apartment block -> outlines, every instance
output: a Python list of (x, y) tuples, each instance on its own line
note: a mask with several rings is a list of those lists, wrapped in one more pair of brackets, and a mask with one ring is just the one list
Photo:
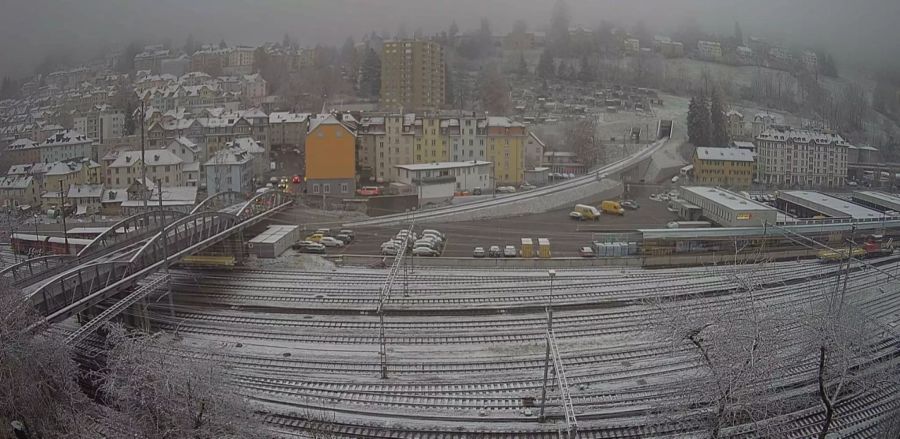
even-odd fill
[(848, 152), (851, 146), (841, 135), (832, 132), (813, 130), (797, 130), (782, 126), (765, 130), (755, 139), (758, 165), (758, 178), (762, 183), (785, 187), (807, 187), (811, 186), (828, 187), (839, 187), (845, 185), (847, 174)]
[(101, 106), (95, 106), (91, 111), (77, 115), (73, 119), (73, 126), (75, 130), (84, 134), (88, 137), (96, 140), (102, 143), (107, 139), (123, 137), (125, 129), (125, 114), (120, 110), (112, 108), (106, 105)]
[(745, 149), (717, 147), (697, 147), (693, 158), (694, 174), (694, 181), (702, 185), (719, 186), (738, 189), (746, 189), (750, 187), (754, 174), (755, 162), (753, 152)]
[(415, 40), (386, 41), (382, 50), (381, 105), (385, 108), (394, 110), (407, 109), (436, 109), (442, 107), (445, 101), (445, 58), (443, 47), (435, 42)]

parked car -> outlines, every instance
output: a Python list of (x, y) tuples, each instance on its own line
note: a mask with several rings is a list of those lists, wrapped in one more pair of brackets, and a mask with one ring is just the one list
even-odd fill
[(489, 257), (500, 257), (504, 254), (503, 253), (500, 247), (495, 245), (496, 246), (491, 246), (489, 249)]
[(482, 195), (482, 188), (474, 188), (472, 191), (472, 195)]
[(341, 229), (339, 232), (339, 234), (345, 234), (350, 236), (352, 241), (353, 238), (354, 240), (355, 238), (355, 233), (352, 231), (354, 230), (346, 229)]
[(520, 188), (521, 191), (527, 191), (532, 190), (536, 188), (536, 186), (526, 183), (520, 186)]
[(301, 250), (306, 247), (313, 245), (318, 245), (318, 244), (312, 241), (304, 240), (296, 243), (292, 245), (292, 249), (297, 250)]
[(584, 220), (584, 216), (579, 212), (575, 211), (573, 211), (569, 213), (569, 217), (572, 219), (581, 221)]
[(423, 256), (432, 257), (439, 256), (440, 252), (437, 250), (427, 247), (417, 247), (413, 249), (412, 254), (418, 256)]
[(299, 250), (301, 253), (324, 254), (326, 253), (326, 248), (323, 244), (312, 243), (312, 245), (305, 246)]
[(429, 248), (435, 250), (439, 250), (440, 248), (439, 244), (436, 243), (432, 241), (416, 241), (413, 247), (414, 249), (417, 248), (424, 247)]
[(364, 186), (359, 189), (357, 189), (356, 193), (361, 196), (377, 196), (381, 195), (381, 188), (376, 186)]
[(292, 179), (292, 184), (300, 184), (302, 181), (301, 177), (299, 175), (295, 175)]
[(399, 246), (390, 246), (382, 247), (382, 254), (391, 256), (396, 255), (399, 253)]
[(429, 240), (434, 241), (440, 244), (444, 244), (444, 239), (436, 235), (430, 234), (424, 234), (417, 239), (419, 240)]
[(592, 248), (590, 247), (584, 246), (586, 247), (581, 247), (579, 250), (579, 255), (583, 257), (592, 257), (594, 256), (594, 252)]
[(353, 239), (351, 235), (349, 235), (341, 233), (334, 237), (341, 241), (345, 244), (349, 244)]
[(511, 245), (508, 245), (504, 247), (503, 254), (504, 257), (516, 257), (518, 253), (517, 252), (516, 247)]
[(441, 232), (437, 230), (431, 229), (426, 229), (422, 231), (423, 236), (424, 235), (429, 234), (435, 235), (441, 238), (442, 240), (445, 239), (445, 235)]
[(625, 200), (620, 203), (622, 207), (626, 209), (635, 210), (639, 208), (639, 204), (635, 201), (633, 200)]
[(331, 229), (327, 228), (316, 229), (315, 233), (320, 234), (321, 234), (324, 236), (331, 236)]
[(325, 237), (323, 234), (319, 233), (315, 233), (311, 235), (310, 235), (305, 238), (306, 241), (310, 241), (318, 243), (319, 242)]
[(484, 258), (486, 255), (485, 249), (482, 247), (475, 247), (473, 251), (473, 257), (478, 258)]
[(402, 245), (402, 241), (396, 240), (397, 239), (392, 239), (382, 243), (381, 246), (382, 249), (388, 246), (393, 246), (398, 247)]
[(324, 237), (320, 239), (319, 243), (324, 245), (328, 247), (340, 247), (344, 246), (344, 242), (336, 238), (332, 237)]

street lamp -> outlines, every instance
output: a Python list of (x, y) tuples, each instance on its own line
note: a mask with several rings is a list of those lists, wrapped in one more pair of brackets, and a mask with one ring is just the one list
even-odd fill
[(548, 330), (552, 331), (552, 324), (553, 316), (552, 318), (553, 308), (552, 310), (553, 302), (552, 303), (553, 295), (553, 281), (556, 275), (555, 269), (548, 270), (548, 274), (550, 281), (550, 285), (548, 303), (547, 311), (548, 317)]

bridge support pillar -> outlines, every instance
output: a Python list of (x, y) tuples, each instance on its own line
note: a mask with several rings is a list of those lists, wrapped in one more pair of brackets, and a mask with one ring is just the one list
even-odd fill
[(149, 334), (152, 330), (148, 304), (146, 299), (143, 299), (131, 306), (131, 314), (130, 323), (133, 328), (141, 330)]

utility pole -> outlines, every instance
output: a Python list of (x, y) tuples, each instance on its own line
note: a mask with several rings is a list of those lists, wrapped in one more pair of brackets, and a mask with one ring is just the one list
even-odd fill
[(62, 219), (64, 237), (65, 247), (65, 254), (69, 256), (70, 252), (68, 237), (66, 222), (65, 201), (65, 197), (63, 191), (63, 183), (60, 179), (59, 184), (60, 192), (59, 190), (60, 204), (60, 208)]
[[(36, 212), (32, 212), (34, 225), (34, 233), (36, 238), (39, 235), (38, 231), (38, 227), (37, 223), (38, 219), (37, 214)], [(42, 240), (41, 245), (41, 255), (43, 256), (46, 252), (46, 247)]]
[(163, 266), (167, 281), (168, 291), (168, 299), (170, 316), (174, 317), (174, 303), (172, 295), (170, 277), (169, 278), (168, 249), (167, 240), (165, 233), (166, 224), (163, 209), (162, 184), (162, 180), (158, 178), (157, 182), (160, 223), (160, 231), (162, 240), (164, 260), (164, 265)]
[[(545, 419), (545, 407), (550, 361), (550, 355), (551, 347), (549, 338), (548, 337), (546, 348), (542, 390), (540, 414), (539, 415), (539, 422), (543, 422)], [(548, 270), (548, 275), (550, 279), (550, 287), (548, 301), (548, 305), (546, 309), (547, 313), (547, 333), (552, 335), (552, 309), (553, 287), (553, 281), (556, 275), (555, 269)]]
[[(146, 190), (146, 172), (145, 149), (145, 102), (142, 98), (141, 103), (141, 184)], [(143, 197), (143, 207), (144, 212), (148, 212), (148, 200), (149, 196), (145, 194)]]

